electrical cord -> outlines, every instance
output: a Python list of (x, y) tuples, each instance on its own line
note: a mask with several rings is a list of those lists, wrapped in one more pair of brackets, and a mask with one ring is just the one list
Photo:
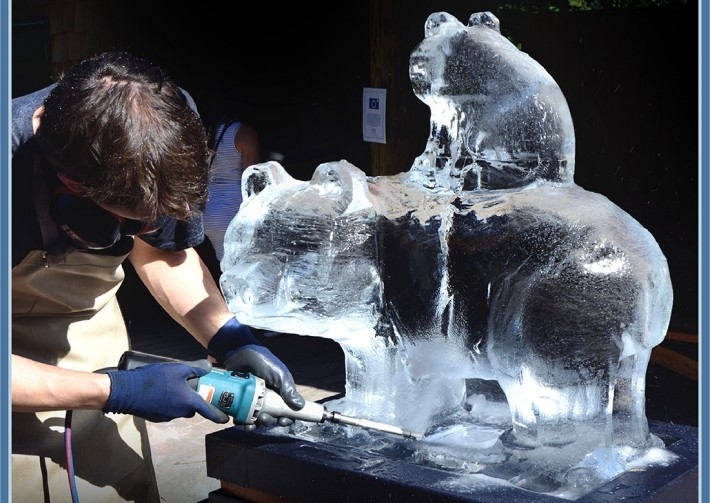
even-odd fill
[[(68, 480), (72, 503), (79, 503), (79, 500), (74, 469), (72, 445), (71, 440), (72, 439), (71, 434), (72, 431), (71, 426), (73, 411), (71, 410), (67, 410), (65, 416), (64, 441), (65, 453), (67, 468)], [(117, 370), (117, 367), (108, 367), (94, 371), (96, 373), (106, 373), (112, 370)]]
[(79, 501), (74, 472), (72, 448), (71, 443), (71, 430), (72, 410), (67, 410), (65, 417), (65, 425), (64, 434), (65, 450), (67, 465), (67, 469), (70, 492), (71, 492), (71, 499), (72, 503), (78, 503)]

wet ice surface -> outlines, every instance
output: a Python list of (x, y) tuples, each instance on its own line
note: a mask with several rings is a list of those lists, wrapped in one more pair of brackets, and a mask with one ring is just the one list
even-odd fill
[[(494, 478), (527, 490), (574, 499), (636, 465), (671, 461), (660, 440), (649, 432), (645, 411), (645, 375), (652, 348), (664, 339), (672, 306), (672, 290), (666, 260), (652, 234), (602, 194), (586, 191), (574, 183), (574, 127), (563, 93), (543, 67), (500, 35), (497, 19), (489, 13), (472, 14), (467, 27), (446, 13), (434, 13), (425, 22), (425, 38), (412, 52), (409, 69), (414, 93), (431, 108), (430, 136), (424, 151), (407, 171), (394, 176), (369, 177), (345, 160), (318, 165), (310, 182), (295, 180), (276, 162), (249, 167), (243, 176), (243, 205), (227, 230), (220, 285), (230, 308), (241, 322), (268, 330), (335, 339), (345, 354), (345, 397), (328, 406), (330, 410), (427, 433), (427, 438), (403, 450), (408, 460), (466, 474)], [(357, 442), (369, 450), (380, 448), (381, 437), (347, 428), (318, 426), (298, 431), (330, 442)]]
[[(337, 451), (339, 458), (347, 457), (353, 470), (375, 475), (378, 468), (385, 464), (385, 459), (414, 464), (434, 470), (443, 470), (453, 476), (438, 480), (424, 480), (433, 490), (444, 493), (473, 495), (478, 492), (489, 494), (492, 488), (505, 487), (571, 500), (578, 499), (628, 471), (668, 466), (677, 459), (677, 455), (665, 449), (661, 442), (657, 448), (637, 449), (628, 446), (604, 447), (592, 445), (593, 431), (586, 440), (580, 438), (579, 445), (562, 448), (556, 447), (540, 447), (529, 450), (516, 450), (505, 446), (501, 439), (510, 427), (509, 413), (504, 403), (488, 402), (479, 395), (469, 398), (469, 403), (476, 402), (484, 416), (478, 418), (473, 411), (449, 419), (455, 424), (434, 427), (421, 441), (403, 440), (394, 435), (339, 425), (304, 423), (300, 421), (290, 428), (273, 428), (271, 435), (290, 435), (313, 442), (316, 447), (313, 455), (322, 462), (333, 454), (329, 449), (333, 446), (346, 449)], [(382, 475), (383, 485), (399, 480), (396, 471)], [(337, 408), (337, 400), (327, 405)], [(587, 452), (580, 459), (580, 452)]]

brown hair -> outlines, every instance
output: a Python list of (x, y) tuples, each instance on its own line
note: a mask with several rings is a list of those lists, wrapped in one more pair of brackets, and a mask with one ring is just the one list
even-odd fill
[(185, 220), (197, 209), (202, 210), (207, 199), (209, 149), (204, 128), (196, 111), (191, 108), (183, 91), (158, 66), (124, 52), (110, 52), (82, 61), (59, 80), (45, 101), (37, 136), (48, 154), (54, 161), (61, 173), (83, 184), (86, 196), (97, 202), (147, 214), (153, 219), (164, 215)]

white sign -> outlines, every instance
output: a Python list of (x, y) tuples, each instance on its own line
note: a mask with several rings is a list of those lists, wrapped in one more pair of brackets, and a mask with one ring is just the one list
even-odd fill
[(386, 143), (386, 136), (385, 132), (386, 120), (386, 89), (372, 88), (363, 88), (363, 137), (364, 141), (380, 143)]

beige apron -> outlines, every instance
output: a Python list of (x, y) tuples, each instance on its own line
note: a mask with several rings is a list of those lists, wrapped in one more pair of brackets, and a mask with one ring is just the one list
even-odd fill
[[(122, 353), (129, 348), (129, 340), (116, 295), (124, 277), (122, 265), (125, 256), (114, 257), (74, 251), (65, 254), (51, 255), (41, 250), (31, 252), (12, 271), (12, 352), (37, 361), (66, 368), (91, 372), (116, 366)], [(73, 411), (70, 426), (75, 481), (79, 500), (88, 503), (129, 501), (157, 503), (159, 499), (145, 421), (130, 415), (104, 414), (100, 411)], [(12, 414), (12, 501), (43, 502), (72, 502), (72, 496), (68, 477), (65, 444), (65, 411)], [(49, 242), (56, 228), (45, 216), (40, 220), (45, 243)]]

